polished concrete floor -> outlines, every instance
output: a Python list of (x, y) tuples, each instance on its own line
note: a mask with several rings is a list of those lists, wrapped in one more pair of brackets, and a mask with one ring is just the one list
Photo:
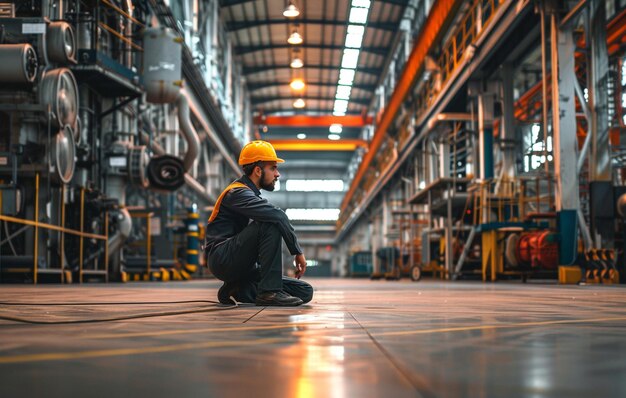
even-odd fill
[[(294, 308), (242, 306), (236, 308), (222, 307), (202, 300), (215, 300), (218, 282), (210, 281), (67, 286), (57, 285), (24, 286), (0, 284), (0, 397), (416, 397), (626, 397), (626, 288), (605, 286), (561, 286), (544, 284), (444, 282), (423, 281), (418, 283), (339, 279), (310, 279), (317, 291), (310, 305)], [(103, 322), (83, 323), (93, 320), (108, 320)]]

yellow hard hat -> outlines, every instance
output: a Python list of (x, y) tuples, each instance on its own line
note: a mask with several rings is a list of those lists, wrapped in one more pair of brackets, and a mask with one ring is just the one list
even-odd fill
[(284, 160), (277, 157), (275, 150), (272, 145), (268, 142), (260, 140), (256, 140), (245, 145), (240, 154), (239, 161), (238, 160), (239, 165), (244, 165), (253, 163), (259, 161), (275, 161), (282, 164)]

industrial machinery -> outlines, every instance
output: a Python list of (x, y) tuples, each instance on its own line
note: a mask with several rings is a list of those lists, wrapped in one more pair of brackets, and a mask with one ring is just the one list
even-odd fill
[[(232, 154), (238, 153), (246, 127), (237, 118), (226, 122), (216, 98), (222, 93), (209, 91), (205, 81), (225, 79), (239, 81), (233, 74), (220, 76), (197, 65), (190, 55), (189, 46), (204, 45), (204, 41), (184, 35), (199, 33), (181, 31), (171, 10), (161, 0), (32, 1), (0, 1), (0, 264), (0, 281), (63, 281), (155, 279), (153, 273), (179, 261), (171, 238), (186, 225), (178, 215), (194, 207), (195, 220), (206, 219), (204, 209), (215, 201), (215, 189), (234, 177), (239, 170)], [(196, 234), (182, 270), (188, 278), (198, 271), (199, 260)], [(222, 103), (226, 107), (233, 107), (242, 118), (251, 118), (241, 104)], [(147, 250), (137, 251), (137, 242), (146, 242)], [(215, 4), (205, 10), (208, 15), (216, 15)], [(139, 222), (138, 214), (148, 215)]]
[[(394, 51), (394, 71), (383, 76), (369, 152), (362, 158), (354, 157), (354, 178), (342, 204), (338, 227), (338, 241), (349, 240), (353, 234), (370, 234), (372, 254), (382, 247), (395, 247), (399, 253), (412, 253), (409, 264), (451, 279), (480, 279), (487, 281), (509, 278), (558, 278), (560, 267), (565, 271), (576, 265), (580, 283), (608, 283), (626, 272), (625, 244), (626, 227), (623, 210), (626, 161), (624, 154), (626, 72), (624, 46), (625, 11), (623, 2), (541, 2), (471, 1), (456, 9), (456, 2), (437, 3), (420, 29), (430, 29), (433, 35), (413, 34), (419, 39), (409, 48), (400, 44)], [(402, 228), (414, 231), (409, 239), (400, 240)], [(402, 218), (406, 224), (425, 222), (417, 228), (400, 227)], [(393, 217), (394, 211), (408, 215)]]

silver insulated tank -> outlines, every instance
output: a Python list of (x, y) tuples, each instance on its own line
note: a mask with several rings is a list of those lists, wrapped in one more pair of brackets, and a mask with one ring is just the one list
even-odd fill
[(181, 75), (182, 41), (175, 33), (172, 29), (163, 27), (147, 29), (144, 34), (143, 69), (143, 76), (147, 94), (147, 101), (153, 103), (170, 103), (175, 101), (177, 97), (182, 84)]

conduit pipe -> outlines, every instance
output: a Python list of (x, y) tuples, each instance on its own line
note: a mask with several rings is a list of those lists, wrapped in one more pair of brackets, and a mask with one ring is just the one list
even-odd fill
[(451, 121), (455, 122), (460, 121), (469, 122), (473, 121), (472, 115), (469, 113), (440, 113), (428, 120), (428, 129), (432, 130), (438, 123), (445, 121)]
[(122, 245), (129, 236), (132, 229), (132, 222), (131, 217), (129, 211), (125, 208), (119, 208), (119, 214), (117, 220), (117, 232), (113, 236), (109, 238), (108, 243), (108, 247), (109, 253), (116, 253), (120, 249)]
[(193, 167), (194, 163), (198, 157), (200, 148), (200, 141), (197, 133), (191, 122), (189, 108), (189, 99), (185, 91), (186, 90), (181, 90), (177, 98), (176, 104), (178, 109), (179, 124), (184, 138), (187, 144), (187, 150), (184, 156), (183, 161), (185, 172), (188, 172)]
[(207, 121), (208, 119), (200, 106), (195, 101), (194, 97), (185, 94), (187, 98), (189, 107), (204, 131), (211, 142), (218, 150), (232, 169), (239, 176), (242, 172), (241, 168), (234, 160), (228, 150), (212, 128), (211, 129)]

